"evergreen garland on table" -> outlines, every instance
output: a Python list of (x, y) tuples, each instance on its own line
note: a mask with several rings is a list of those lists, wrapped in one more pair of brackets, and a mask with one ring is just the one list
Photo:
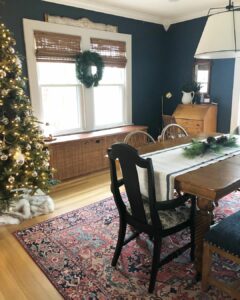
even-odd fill
[[(85, 51), (76, 56), (76, 75), (79, 80), (88, 88), (94, 86), (94, 87), (98, 86), (98, 82), (102, 79), (104, 64), (101, 56), (97, 53), (89, 51)], [(96, 66), (96, 73), (92, 74), (91, 66)]]
[(44, 192), (48, 192), (49, 188), (52, 184), (52, 169), (49, 164), (49, 152), (44, 142), (42, 134), (39, 127), (39, 123), (33, 115), (30, 100), (25, 93), (25, 85), (26, 79), (22, 75), (22, 69), (21, 62), (14, 49), (15, 41), (11, 34), (4, 24), (0, 24), (0, 211), (7, 209), (12, 201), (16, 201), (27, 189), (30, 194), (34, 194), (37, 189), (41, 189)]
[(226, 136), (222, 136), (217, 138), (213, 137), (208, 137), (207, 140), (202, 142), (197, 140), (192, 139), (191, 145), (185, 148), (184, 149), (184, 155), (188, 158), (194, 158), (197, 156), (206, 154), (206, 153), (211, 151), (217, 153), (221, 151), (224, 147), (237, 147), (236, 138), (232, 136), (228, 137)]

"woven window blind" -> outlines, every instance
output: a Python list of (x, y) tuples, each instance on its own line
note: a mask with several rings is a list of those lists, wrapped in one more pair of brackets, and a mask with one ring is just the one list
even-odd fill
[(108, 40), (95, 38), (91, 38), (90, 40), (91, 44), (91, 51), (97, 52), (100, 56), (101, 55), (104, 62), (105, 66), (112, 67), (126, 68), (125, 67), (127, 62), (126, 55), (126, 43), (121, 41)]
[(76, 55), (80, 53), (80, 45), (81, 37), (77, 36), (48, 32), (38, 31), (34, 32), (36, 47), (36, 55), (37, 61), (44, 62), (75, 62)]

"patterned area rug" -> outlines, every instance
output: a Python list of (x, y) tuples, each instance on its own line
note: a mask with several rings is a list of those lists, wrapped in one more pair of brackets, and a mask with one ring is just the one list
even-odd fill
[[(231, 299), (226, 295), (212, 287), (205, 295), (200, 290), (200, 282), (196, 283), (194, 279), (195, 275), (194, 267), (189, 258), (189, 252), (185, 252), (178, 258), (164, 266), (158, 273), (156, 288), (153, 295), (147, 293), (149, 278), (152, 245), (144, 235), (125, 246), (121, 255), (116, 269), (110, 266), (117, 238), (118, 226), (118, 214), (112, 197), (89, 206), (73, 211), (23, 230), (15, 232), (15, 236), (35, 262), (65, 299), (133, 299), (162, 299), (183, 300), (201, 299), (208, 300)], [(216, 216), (218, 220), (240, 209), (240, 192), (235, 192), (222, 199), (215, 211)], [(218, 257), (214, 261), (214, 269), (219, 277), (225, 280), (240, 277), (239, 266), (235, 265), (228, 261), (220, 261)], [(188, 232), (184, 231), (176, 235), (165, 239), (163, 245), (163, 256), (188, 238)]]

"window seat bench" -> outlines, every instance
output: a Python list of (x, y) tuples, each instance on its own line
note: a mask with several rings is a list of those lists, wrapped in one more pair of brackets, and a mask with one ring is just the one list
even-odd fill
[[(69, 179), (95, 172), (103, 170), (108, 168), (108, 161), (106, 157), (106, 149), (116, 142), (123, 141), (126, 135), (132, 131), (139, 130), (148, 131), (146, 126), (129, 125), (131, 126), (124, 126), (116, 128), (76, 134), (56, 137), (57, 139), (46, 143), (50, 152), (50, 165), (57, 170), (55, 175), (56, 179), (62, 180)], [(139, 140), (136, 140), (136, 147), (143, 142)]]

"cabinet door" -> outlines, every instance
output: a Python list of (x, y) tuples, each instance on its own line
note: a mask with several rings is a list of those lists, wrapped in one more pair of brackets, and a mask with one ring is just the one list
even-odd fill
[(105, 147), (105, 142), (104, 138), (97, 138), (95, 139), (89, 139), (59, 144), (53, 145), (50, 146), (51, 160), (51, 166), (55, 168), (57, 172), (55, 176), (58, 179), (62, 180), (75, 177), (93, 172), (98, 171), (104, 168), (104, 155), (106, 154)]
[(105, 141), (104, 137), (100, 137), (100, 138), (87, 139), (87, 140), (81, 142), (82, 144), (82, 149), (81, 153), (82, 161), (81, 168), (79, 171), (79, 175), (87, 174), (93, 172), (101, 170), (104, 168), (104, 163), (105, 159), (104, 157), (106, 154)]
[(56, 168), (56, 172), (55, 177), (58, 179), (62, 180), (78, 176), (79, 170), (79, 166), (82, 162), (80, 152), (79, 154), (79, 149), (81, 149), (79, 140), (74, 142), (64, 143), (60, 144), (52, 145), (48, 148), (50, 148), (51, 158), (50, 162), (52, 167)]

